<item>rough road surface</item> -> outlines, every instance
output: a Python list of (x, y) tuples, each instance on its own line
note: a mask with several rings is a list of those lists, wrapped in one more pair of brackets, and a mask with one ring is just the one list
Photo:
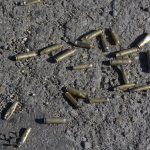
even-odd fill
[[(64, 50), (71, 46), (66, 43), (72, 42), (87, 32), (100, 28), (113, 28), (119, 36), (121, 40), (123, 49), (134, 46), (138, 38), (145, 33), (150, 33), (150, 0), (86, 0), (45, 0), (44, 2), (28, 6), (18, 6), (19, 0), (1, 0), (0, 3), (0, 109), (2, 116), (4, 111), (10, 103), (18, 100), (21, 104), (15, 115), (8, 121), (0, 119), (0, 150), (13, 150), (17, 148), (10, 146), (15, 144), (23, 128), (32, 127), (32, 132), (26, 143), (19, 149), (24, 150), (80, 150), (84, 149), (95, 150), (150, 150), (150, 91), (142, 93), (115, 91), (113, 87), (122, 84), (117, 69), (102, 63), (110, 59), (104, 55), (102, 49), (97, 40), (93, 41), (96, 46), (95, 49), (86, 50), (79, 47), (76, 55), (58, 64), (52, 62), (51, 56), (44, 55), (39, 57), (17, 62), (10, 59), (12, 56), (32, 50), (39, 50), (52, 44), (61, 43), (65, 45)], [(91, 97), (99, 96), (109, 98), (109, 102), (105, 104), (88, 104), (81, 101), (83, 105), (82, 109), (76, 110), (71, 107), (64, 97), (62, 88), (68, 85), (87, 91)], [(126, 70), (130, 73), (130, 82), (136, 82), (140, 85), (145, 85), (150, 83), (150, 76), (147, 72), (147, 66), (145, 56), (145, 51), (149, 50), (150, 45), (146, 45), (136, 61), (130, 65), (126, 66)], [(66, 125), (43, 125), (39, 120), (45, 116), (50, 117), (63, 117), (67, 119)], [(94, 64), (94, 68), (84, 71), (69, 71), (66, 67), (86, 62)], [(110, 45), (109, 53), (119, 50), (118, 46)]]

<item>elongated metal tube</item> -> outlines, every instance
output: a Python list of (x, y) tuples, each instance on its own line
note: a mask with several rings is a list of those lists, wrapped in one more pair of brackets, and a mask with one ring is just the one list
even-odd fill
[(137, 92), (140, 91), (150, 90), (150, 85), (145, 85), (147, 86), (138, 87), (133, 90)]
[(65, 95), (70, 102), (74, 107), (79, 108), (80, 106), (76, 99), (68, 92), (66, 92)]
[(9, 120), (14, 113), (19, 103), (17, 100), (16, 102), (14, 102), (5, 114), (4, 117), (5, 120)]
[(43, 49), (40, 53), (41, 55), (44, 54), (49, 54), (54, 51), (61, 50), (59, 49), (63, 48), (63, 45), (61, 44), (57, 44), (53, 45), (49, 47)]
[(86, 99), (88, 95), (84, 92), (71, 87), (67, 87), (66, 90), (71, 94), (77, 97), (85, 99), (85, 97)]
[(17, 61), (29, 58), (38, 56), (38, 52), (34, 51), (30, 51), (32, 52), (23, 53), (25, 54), (20, 54), (16, 56), (16, 61)]
[(122, 90), (132, 89), (135, 88), (136, 84), (134, 83), (126, 83), (128, 84), (121, 85), (117, 87), (117, 89)]
[(112, 60), (110, 61), (110, 65), (120, 65), (131, 64), (132, 63), (131, 59), (115, 59), (117, 60)]
[(132, 54), (134, 53), (138, 53), (140, 51), (139, 48), (133, 47), (135, 48), (132, 48), (124, 50), (121, 51), (116, 53), (116, 57), (120, 57)]
[(44, 123), (47, 124), (62, 124), (66, 123), (66, 119), (62, 118), (44, 118)]
[(111, 36), (113, 40), (115, 45), (118, 45), (116, 44), (120, 45), (121, 44), (118, 36), (115, 32), (114, 30), (110, 29)]
[(102, 29), (98, 29), (98, 30), (92, 32), (88, 34), (81, 38), (83, 39), (80, 40), (87, 40), (85, 39), (90, 40), (98, 36), (102, 33)]
[(141, 48), (142, 48), (147, 44), (150, 42), (150, 34), (148, 34), (142, 39), (144, 40), (142, 40), (138, 43), (138, 47)]
[(75, 66), (74, 65), (73, 70), (79, 70), (92, 68), (94, 66), (91, 64), (81, 64), (79, 65)]
[(22, 3), (20, 4), (22, 5), (29, 5), (42, 2), (42, 0), (26, 0)]
[(74, 55), (74, 54), (76, 51), (76, 49), (68, 49), (70, 50), (66, 50), (62, 55), (60, 55), (55, 59), (57, 63), (58, 62), (63, 61), (65, 59), (73, 55)]
[(106, 36), (104, 33), (104, 31), (100, 34), (100, 38), (102, 46), (105, 52), (108, 52), (109, 49), (107, 41)]
[(129, 82), (129, 76), (125, 70), (123, 66), (121, 66), (121, 71), (124, 82), (124, 84), (130, 83)]
[(32, 129), (33, 128), (27, 128), (22, 135), (18, 143), (18, 147), (21, 147), (26, 141)]
[(108, 99), (102, 98), (93, 98), (95, 99), (91, 99), (90, 102), (91, 104), (96, 103), (101, 103), (108, 102)]
[(89, 43), (91, 42), (85, 41), (75, 41), (75, 45), (78, 47), (89, 49), (94, 47), (93, 44)]

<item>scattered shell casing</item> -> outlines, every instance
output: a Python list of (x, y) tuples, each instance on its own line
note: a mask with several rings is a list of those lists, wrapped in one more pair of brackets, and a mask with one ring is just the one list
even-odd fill
[(10, 118), (14, 113), (19, 103), (17, 100), (16, 102), (14, 102), (5, 114), (4, 117), (5, 120), (9, 120)]
[(150, 50), (148, 50), (147, 53), (147, 60), (148, 70), (147, 68), (149, 74), (150, 72)]
[(110, 29), (111, 36), (113, 40), (115, 45), (118, 45), (116, 44), (121, 45), (118, 35), (116, 34), (114, 30)]
[(76, 49), (68, 49), (70, 50), (66, 50), (63, 54), (59, 55), (56, 59), (55, 57), (56, 62), (59, 62), (67, 58), (68, 57), (73, 55), (76, 51)]
[(90, 40), (98, 36), (102, 33), (102, 29), (98, 29), (98, 30), (92, 32), (88, 34), (81, 38), (81, 40), (84, 40), (82, 41), (86, 40)]
[(62, 118), (44, 118), (44, 123), (47, 124), (65, 124), (66, 123), (66, 119)]
[(61, 44), (56, 44), (54, 45), (53, 45), (49, 47), (43, 49), (40, 53), (41, 55), (44, 54), (50, 54), (52, 51), (56, 51), (61, 49), (62, 47), (63, 49), (63, 45)]
[(66, 89), (70, 94), (80, 98), (86, 99), (88, 96), (85, 92), (77, 90), (77, 89), (71, 87), (67, 87)]
[(92, 44), (88, 41), (84, 40), (86, 41), (75, 41), (75, 45), (78, 47), (89, 49), (94, 47), (93, 44)]
[(92, 68), (94, 66), (91, 64), (81, 64), (79, 65), (75, 66), (74, 65), (73, 70), (79, 70)]
[(29, 5), (42, 2), (42, 0), (25, 0), (25, 1), (20, 4), (22, 5)]
[(22, 135), (18, 143), (18, 147), (20, 147), (24, 144), (27, 139), (27, 138), (29, 135), (32, 129), (33, 128), (27, 128)]
[(121, 71), (123, 79), (125, 84), (129, 83), (129, 77), (123, 66), (121, 66)]
[(137, 92), (140, 91), (150, 90), (150, 85), (145, 85), (147, 86), (138, 87), (133, 90)]
[(109, 49), (107, 41), (106, 36), (104, 33), (104, 31), (100, 34), (100, 38), (102, 46), (105, 52), (108, 52)]
[(77, 108), (81, 106), (79, 104), (74, 97), (68, 92), (66, 92), (65, 95), (67, 98), (71, 103), (71, 105), (72, 103), (74, 107), (75, 106)]
[(129, 59), (118, 59), (112, 60), (110, 61), (110, 65), (120, 65), (131, 64), (132, 63), (131, 59), (127, 58)]
[(140, 41), (138, 45), (139, 48), (144, 48), (142, 47), (150, 42), (150, 34), (148, 34), (143, 38), (144, 39)]
[(134, 53), (138, 53), (139, 52), (139, 48), (133, 47), (135, 48), (132, 48), (124, 50), (121, 51), (116, 53), (116, 56), (117, 58), (120, 57), (132, 54)]
[(91, 104), (95, 103), (99, 103), (108, 102), (108, 99), (102, 98), (93, 98), (95, 99), (91, 99), (90, 102)]
[(17, 61), (29, 58), (38, 56), (38, 52), (34, 51), (30, 51), (32, 52), (23, 53), (25, 54), (20, 54), (16, 56), (16, 61)]
[(128, 89), (132, 89), (136, 87), (136, 84), (134, 83), (126, 83), (128, 84), (121, 85), (117, 87), (117, 89), (122, 90), (124, 91)]

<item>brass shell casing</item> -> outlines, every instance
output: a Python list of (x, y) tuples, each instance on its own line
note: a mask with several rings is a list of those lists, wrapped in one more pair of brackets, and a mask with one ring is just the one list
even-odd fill
[(71, 87), (67, 87), (66, 89), (70, 94), (80, 98), (86, 99), (88, 95), (84, 92)]
[(43, 49), (40, 53), (41, 55), (45, 54), (49, 54), (54, 51), (61, 50), (59, 49), (63, 48), (63, 45), (61, 44), (56, 44), (54, 45), (53, 45)]
[(55, 57), (56, 62), (58, 62), (62, 61), (67, 58), (73, 55), (74, 55), (74, 54), (76, 51), (76, 49), (68, 49), (70, 50), (66, 50), (63, 54), (59, 55), (56, 59)]
[(17, 61), (29, 58), (38, 56), (38, 52), (34, 51), (30, 51), (32, 52), (28, 52), (23, 54), (16, 55), (16, 61)]
[(9, 120), (14, 113), (19, 103), (17, 100), (16, 103), (15, 101), (7, 111), (4, 116), (5, 121), (6, 120)]
[(27, 128), (22, 135), (18, 143), (18, 147), (21, 147), (26, 141), (32, 129), (33, 128)]

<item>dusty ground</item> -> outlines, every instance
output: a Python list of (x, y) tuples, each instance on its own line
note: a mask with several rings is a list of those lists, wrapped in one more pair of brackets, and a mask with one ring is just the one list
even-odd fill
[[(150, 33), (150, 0), (123, 0), (65, 0), (46, 0), (42, 3), (29, 6), (17, 6), (19, 0), (0, 1), (0, 82), (1, 86), (0, 91), (0, 109), (2, 113), (9, 103), (17, 100), (21, 103), (21, 107), (9, 122), (1, 119), (0, 128), (0, 149), (5, 150), (16, 149), (9, 145), (14, 144), (18, 138), (22, 128), (32, 127), (33, 129), (29, 139), (20, 149), (25, 150), (78, 150), (82, 149), (99, 150), (150, 150), (150, 107), (149, 98), (150, 92), (140, 93), (128, 92), (124, 93), (113, 90), (113, 87), (120, 84), (119, 76), (116, 69), (106, 65), (103, 61), (110, 59), (104, 55), (101, 47), (98, 47), (98, 42), (94, 41), (97, 48), (88, 50), (79, 48), (76, 55), (63, 62), (58, 64), (52, 63), (49, 56), (43, 56), (19, 62), (13, 61), (8, 57), (31, 50), (38, 50), (49, 45), (56, 43), (63, 43), (66, 50), (69, 46), (67, 42), (72, 42), (83, 34), (98, 28), (113, 28), (118, 34), (122, 42), (122, 49), (127, 48), (134, 45), (138, 37), (144, 33)], [(62, 87), (70, 85), (88, 92), (91, 97), (100, 96), (109, 98), (110, 102), (106, 104), (91, 105), (84, 103), (80, 110), (76, 110), (71, 107), (63, 96)], [(135, 61), (132, 65), (126, 67), (130, 74), (130, 82), (136, 82), (140, 85), (145, 85), (149, 83), (150, 77), (146, 70), (147, 66), (144, 52), (150, 48), (146, 45), (140, 55), (140, 59)], [(68, 120), (67, 124), (55, 126), (40, 124), (39, 119), (45, 116), (50, 117), (54, 117), (58, 116), (66, 118)], [(87, 71), (71, 71), (66, 69), (67, 66), (88, 62), (94, 63), (94, 68)], [(110, 46), (110, 52), (114, 52), (120, 49), (116, 46)]]

